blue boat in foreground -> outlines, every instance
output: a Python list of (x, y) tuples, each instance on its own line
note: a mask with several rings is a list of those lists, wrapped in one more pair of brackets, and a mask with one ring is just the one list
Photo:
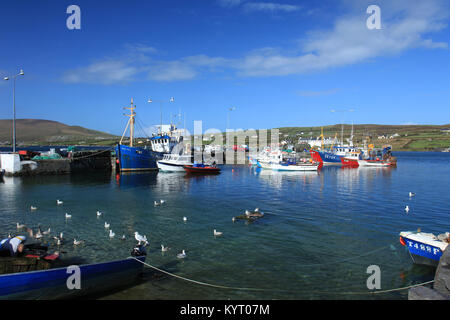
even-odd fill
[[(77, 266), (71, 266), (45, 270), (15, 273), (0, 275), (0, 299), (62, 299), (93, 295), (132, 284), (141, 272), (146, 256), (145, 248), (142, 245), (133, 249), (132, 256), (126, 259), (103, 263), (88, 264)], [(80, 289), (75, 288), (69, 289), (71, 281), (71, 277), (75, 277), (76, 269), (79, 271)]]
[(450, 240), (450, 233), (442, 234), (436, 236), (430, 233), (404, 231), (400, 233), (400, 243), (407, 248), (414, 263), (433, 266), (438, 266), (440, 259)]

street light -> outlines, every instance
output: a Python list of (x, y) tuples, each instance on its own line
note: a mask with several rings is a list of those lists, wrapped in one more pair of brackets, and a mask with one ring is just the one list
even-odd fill
[(230, 129), (229, 128), (229, 118), (230, 112), (235, 110), (237, 108), (235, 107), (230, 107), (232, 108), (228, 108), (229, 113), (228, 111), (227, 114), (227, 126), (226, 130)]
[(13, 153), (17, 152), (16, 151), (16, 120), (15, 101), (15, 81), (18, 76), (24, 75), (24, 71), (21, 69), (19, 73), (11, 77), (3, 77), (5, 78), (3, 79), (7, 81), (11, 78), (13, 79)]
[[(148, 103), (159, 102), (160, 104), (160, 134), (162, 134), (162, 105), (164, 102), (168, 102), (165, 100), (161, 100), (153, 101), (152, 99), (148, 99)], [(171, 97), (169, 100), (169, 102), (174, 102), (174, 97)]]

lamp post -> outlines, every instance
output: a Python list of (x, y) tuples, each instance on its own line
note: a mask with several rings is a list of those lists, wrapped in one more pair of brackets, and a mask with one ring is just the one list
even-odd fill
[(235, 107), (230, 107), (232, 108), (228, 108), (227, 117), (227, 125), (226, 132), (229, 128), (229, 120), (230, 112), (235, 110), (237, 108)]
[[(162, 134), (162, 105), (164, 102), (168, 102), (165, 100), (156, 100), (148, 99), (148, 103), (159, 102), (160, 104), (160, 134)], [(171, 97), (169, 100), (169, 102), (174, 102), (174, 97)]]
[(9, 77), (5, 77), (4, 80), (8, 81), (11, 77), (13, 80), (13, 153), (17, 152), (16, 151), (16, 121), (15, 94), (15, 82), (17, 77), (23, 75), (25, 75), (24, 74), (23, 70), (19, 70), (21, 71), (17, 74), (13, 76)]

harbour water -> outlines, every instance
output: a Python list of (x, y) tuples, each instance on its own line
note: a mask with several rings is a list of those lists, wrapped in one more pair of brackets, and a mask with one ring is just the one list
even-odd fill
[[(43, 229), (51, 228), (53, 235), (63, 232), (67, 242), (60, 248), (49, 238), (51, 249), (63, 252), (63, 259), (82, 257), (84, 262), (98, 262), (126, 258), (136, 242), (133, 235), (135, 231), (147, 236), (149, 242), (147, 263), (175, 275), (202, 283), (183, 280), (147, 267), (141, 280), (133, 286), (101, 297), (107, 299), (375, 299), (407, 299), (407, 290), (375, 294), (367, 288), (367, 268), (374, 264), (381, 268), (381, 291), (404, 287), (433, 279), (435, 269), (414, 265), (399, 241), (399, 232), (418, 229), (437, 234), (449, 231), (450, 154), (429, 152), (396, 152), (398, 168), (358, 168), (324, 167), (320, 172), (275, 172), (247, 166), (224, 166), (221, 175), (191, 177), (184, 174), (159, 172), (132, 174), (45, 176), (6, 178), (0, 185), (0, 232), (3, 237), (16, 232), (16, 222), (35, 228), (40, 224)], [(258, 207), (265, 214), (264, 218), (249, 224), (231, 218)], [(111, 240), (103, 224), (109, 222), (116, 236)], [(73, 238), (86, 241), (81, 247), (72, 245)], [(175, 256), (184, 249), (188, 256), (180, 260)], [(213, 237), (214, 228), (223, 233), (221, 237)], [(161, 244), (172, 248), (166, 252), (161, 252)], [(160, 199), (166, 200), (162, 206), (153, 206)], [(64, 205), (56, 205), (56, 199), (64, 200)], [(403, 210), (407, 204), (410, 208), (409, 214)], [(64, 218), (66, 212), (72, 215), (71, 219)], [(104, 214), (97, 218), (97, 210)], [(409, 192), (417, 195), (410, 199)], [(37, 210), (29, 211), (32, 204)], [(121, 240), (123, 233), (127, 239)]]

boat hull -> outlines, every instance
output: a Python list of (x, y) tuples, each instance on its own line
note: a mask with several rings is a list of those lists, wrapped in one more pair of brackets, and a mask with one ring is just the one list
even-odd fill
[(220, 168), (214, 167), (201, 167), (185, 166), (187, 165), (183, 166), (183, 167), (186, 172), (190, 174), (219, 174), (220, 172)]
[(390, 162), (381, 161), (377, 160), (358, 160), (358, 165), (362, 167), (390, 167), (394, 165)]
[(433, 266), (437, 266), (444, 251), (447, 245), (440, 241), (432, 240), (427, 239), (419, 234), (415, 233), (402, 232), (400, 235), (400, 243), (405, 246), (408, 250), (412, 259), (415, 264), (419, 264)]
[(185, 165), (179, 164), (175, 164), (161, 161), (160, 159), (158, 162), (157, 160), (157, 165), (159, 170), (167, 172), (185, 172), (185, 169), (182, 167)]
[(341, 160), (343, 166), (348, 167), (355, 168), (359, 166), (358, 160), (342, 157)]
[(148, 149), (137, 147), (132, 147), (118, 144), (116, 147), (116, 155), (119, 162), (120, 171), (127, 172), (142, 171), (158, 170), (157, 163), (158, 155), (154, 152)]
[(37, 271), (0, 275), (0, 299), (61, 299), (92, 295), (104, 292), (122, 286), (129, 285), (132, 281), (136, 280), (138, 275), (142, 270), (145, 256), (103, 263), (92, 264), (79, 266), (81, 289), (69, 289), (67, 284), (72, 282), (70, 278), (75, 272), (68, 267)]
[(324, 164), (331, 165), (341, 165), (341, 156), (328, 152), (323, 151), (311, 150), (310, 149), (310, 153), (311, 155), (313, 160), (317, 162), (323, 162)]
[(263, 164), (262, 168), (266, 169), (270, 169), (276, 171), (287, 171), (291, 172), (300, 171), (317, 171), (319, 167), (319, 164), (308, 164), (292, 165), (272, 164)]

